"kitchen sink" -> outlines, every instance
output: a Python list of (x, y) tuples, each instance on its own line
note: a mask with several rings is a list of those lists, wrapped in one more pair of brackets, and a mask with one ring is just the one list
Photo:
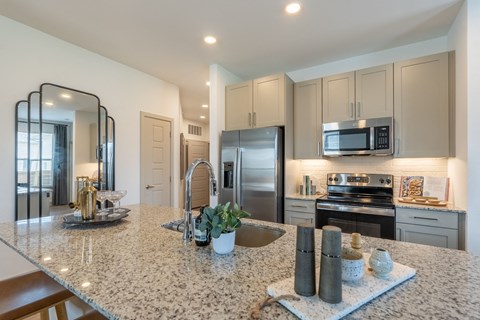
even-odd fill
[[(250, 247), (262, 247), (267, 245), (271, 243), (285, 234), (285, 231), (281, 229), (259, 225), (247, 223), (243, 223), (241, 227), (236, 230), (235, 244), (239, 246)], [(174, 231), (183, 232), (183, 219), (166, 223), (161, 226), (165, 228)]]

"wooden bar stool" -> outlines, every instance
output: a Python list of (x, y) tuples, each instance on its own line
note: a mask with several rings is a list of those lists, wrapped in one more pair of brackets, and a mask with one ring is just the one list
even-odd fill
[(75, 319), (76, 320), (103, 320), (108, 319), (102, 315), (97, 311), (96, 310), (92, 310), (81, 316)]
[(67, 320), (67, 315), (64, 301), (73, 296), (73, 294), (43, 272), (41, 270), (28, 274), (0, 281), (0, 320), (21, 319), (39, 313), (42, 320), (49, 320), (48, 308), (55, 307), (58, 320)]

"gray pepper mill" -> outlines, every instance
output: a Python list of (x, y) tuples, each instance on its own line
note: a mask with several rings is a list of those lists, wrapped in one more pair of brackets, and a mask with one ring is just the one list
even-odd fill
[(297, 294), (304, 296), (311, 296), (315, 295), (316, 291), (315, 266), (314, 228), (306, 224), (301, 224), (297, 226), (296, 254), (295, 265), (295, 274), (294, 289)]
[(340, 303), (342, 300), (342, 280), (341, 257), (341, 249), (342, 245), (341, 236), (341, 229), (337, 227), (327, 225), (322, 228), (322, 246), (320, 271), (319, 290), (319, 298), (328, 303)]

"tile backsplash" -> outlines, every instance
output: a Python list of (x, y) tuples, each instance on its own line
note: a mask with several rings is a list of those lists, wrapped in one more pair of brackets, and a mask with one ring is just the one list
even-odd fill
[(308, 173), (313, 181), (313, 184), (317, 185), (317, 191), (319, 187), (326, 188), (326, 177), (328, 173), (373, 173), (390, 174), (394, 175), (394, 197), (399, 196), (400, 180), (401, 176), (416, 175), (438, 177), (448, 177), (448, 159), (444, 158), (411, 158), (405, 159), (386, 157), (341, 157), (339, 158), (334, 158), (318, 160), (298, 160), (301, 162), (300, 169), (301, 176), (297, 179), (297, 192), (303, 176)]

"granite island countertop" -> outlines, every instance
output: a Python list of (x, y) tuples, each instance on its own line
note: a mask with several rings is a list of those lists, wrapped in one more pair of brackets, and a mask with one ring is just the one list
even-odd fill
[[(245, 221), (284, 229), (287, 233), (269, 245), (259, 248), (235, 247), (233, 254), (222, 256), (215, 254), (210, 247), (183, 246), (180, 233), (161, 228), (161, 224), (181, 218), (182, 210), (142, 205), (135, 205), (127, 218), (114, 225), (90, 228), (81, 227), (65, 228), (60, 217), (52, 217), (0, 224), (0, 239), (36, 265), (103, 314), (112, 319), (247, 319), (249, 310), (257, 300), (265, 296), (268, 284), (294, 276), (295, 227), (251, 220)], [(395, 261), (417, 269), (417, 274), (414, 278), (382, 295), (346, 317), (353, 319), (374, 318), (382, 319), (391, 318), (414, 319), (429, 317), (438, 319), (467, 318), (480, 318), (480, 258), (461, 251), (432, 247), (409, 243), (363, 237), (365, 250), (375, 247), (382, 247), (390, 251)], [(262, 319), (296, 319), (285, 308), (276, 305), (262, 310)], [(321, 230), (316, 230), (316, 245), (320, 248)], [(343, 234), (343, 242), (346, 246), (350, 241), (350, 235)], [(319, 259), (319, 252), (317, 248), (317, 264)]]

